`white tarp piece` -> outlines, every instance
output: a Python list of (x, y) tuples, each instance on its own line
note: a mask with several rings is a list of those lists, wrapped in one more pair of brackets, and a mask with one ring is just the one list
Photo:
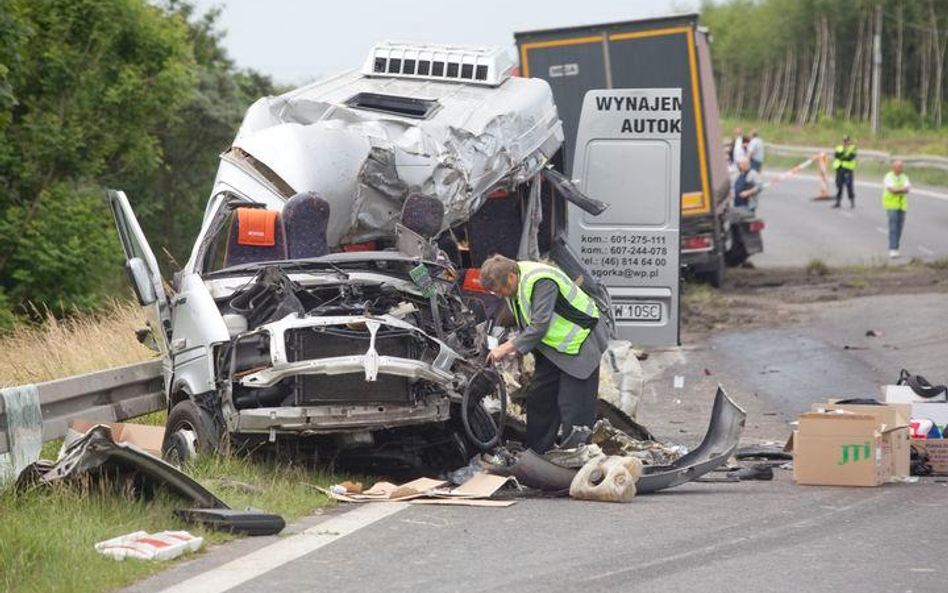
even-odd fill
[[(314, 190), (331, 204), (328, 244), (363, 241), (394, 233), (394, 225), (405, 197), (412, 191), (439, 198), (445, 206), (444, 227), (464, 221), (494, 187), (521, 183), (536, 174), (560, 146), (564, 137), (549, 85), (544, 80), (507, 77), (495, 87), (393, 77), (369, 77), (355, 70), (281, 95), (260, 99), (249, 108), (230, 152), (222, 162), (216, 186), (240, 187), (226, 178), (236, 174), (228, 156), (262, 172), (285, 194)], [(418, 113), (385, 107), (385, 100), (410, 101), (414, 109), (419, 101), (431, 108)], [(381, 98), (380, 107), (372, 108), (371, 101), (359, 102), (360, 95)]]

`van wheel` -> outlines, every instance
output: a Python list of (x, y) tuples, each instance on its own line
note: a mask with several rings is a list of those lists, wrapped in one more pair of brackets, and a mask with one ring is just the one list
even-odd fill
[(167, 419), (162, 447), (163, 456), (170, 462), (180, 464), (200, 454), (212, 453), (218, 450), (221, 440), (221, 435), (210, 415), (199, 407), (192, 400), (185, 400), (176, 404), (172, 409)]

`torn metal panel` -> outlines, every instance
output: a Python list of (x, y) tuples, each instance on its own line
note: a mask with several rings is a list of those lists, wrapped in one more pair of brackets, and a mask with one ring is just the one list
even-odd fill
[(106, 476), (130, 479), (136, 491), (149, 495), (159, 489), (164, 489), (203, 508), (229, 508), (226, 504), (192, 478), (167, 462), (148, 454), (133, 445), (115, 443), (109, 426), (99, 425), (94, 427), (68, 447), (56, 462), (50, 466), (48, 462), (38, 462), (23, 472), (17, 482), (18, 489), (25, 489), (37, 484), (44, 485)]
[[(520, 184), (540, 172), (563, 141), (562, 129), (548, 84), (540, 79), (508, 78), (495, 88), (432, 81), (372, 78), (353, 71), (278, 96), (261, 99), (251, 106), (233, 144), (275, 174), (296, 192), (315, 191), (331, 203), (328, 244), (363, 241), (392, 234), (401, 204), (410, 190), (439, 198), (445, 206), (444, 228), (465, 221), (494, 186)], [(350, 100), (360, 93), (375, 93), (387, 96), (421, 98), (438, 105), (428, 116), (419, 118), (383, 110), (360, 108)], [(227, 171), (222, 167), (218, 180), (226, 183)]]

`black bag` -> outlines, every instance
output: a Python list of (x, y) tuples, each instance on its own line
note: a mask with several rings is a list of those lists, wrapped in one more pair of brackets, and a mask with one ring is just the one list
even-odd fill
[(919, 396), (926, 399), (931, 399), (944, 393), (948, 393), (948, 386), (942, 385), (933, 386), (923, 377), (919, 375), (912, 375), (906, 369), (902, 369), (896, 385), (908, 385)]
[(915, 476), (927, 476), (932, 474), (932, 468), (929, 462), (929, 456), (927, 451), (919, 450), (915, 445), (911, 445), (910, 452), (910, 475)]

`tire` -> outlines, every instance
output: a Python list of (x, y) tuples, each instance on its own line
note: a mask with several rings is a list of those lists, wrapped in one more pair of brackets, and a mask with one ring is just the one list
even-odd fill
[(732, 248), (725, 254), (725, 260), (728, 266), (735, 267), (740, 265), (747, 261), (749, 256), (743, 242), (740, 241), (735, 237), (732, 243)]
[(716, 256), (713, 266), (702, 271), (696, 274), (696, 277), (703, 281), (710, 283), (715, 288), (719, 288), (723, 286), (725, 278), (726, 265), (724, 255), (719, 252)]
[(185, 400), (176, 404), (172, 409), (167, 419), (162, 447), (162, 454), (166, 460), (176, 463), (181, 463), (193, 457), (197, 454), (206, 454), (218, 451), (222, 440), (220, 432), (210, 415), (190, 400)]

